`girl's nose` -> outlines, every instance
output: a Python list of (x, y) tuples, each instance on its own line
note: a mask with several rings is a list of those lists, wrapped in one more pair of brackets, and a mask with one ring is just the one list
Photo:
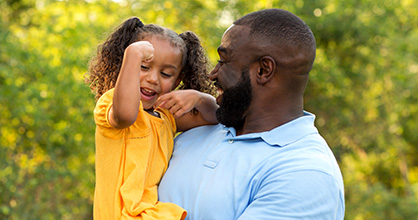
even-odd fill
[(148, 73), (146, 80), (148, 80), (146, 81), (152, 84), (157, 84), (158, 80), (158, 73), (155, 71), (149, 71), (149, 75)]

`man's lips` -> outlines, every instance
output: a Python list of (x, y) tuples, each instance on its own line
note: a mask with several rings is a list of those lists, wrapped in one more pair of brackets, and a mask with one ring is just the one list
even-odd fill
[(222, 100), (222, 98), (224, 91), (218, 87), (217, 92), (217, 96), (216, 101), (218, 105), (220, 105)]
[(217, 88), (216, 101), (218, 105), (220, 105), (222, 100), (222, 98), (224, 91), (219, 84), (220, 83), (216, 80), (214, 84)]

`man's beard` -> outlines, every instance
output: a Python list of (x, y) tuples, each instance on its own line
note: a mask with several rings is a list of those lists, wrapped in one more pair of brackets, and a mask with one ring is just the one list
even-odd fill
[(244, 114), (250, 105), (252, 97), (252, 92), (251, 83), (249, 75), (249, 69), (243, 71), (240, 79), (238, 83), (230, 88), (229, 88), (224, 91), (220, 105), (216, 112), (216, 116), (219, 122), (223, 124), (228, 127), (234, 127), (235, 129), (239, 129), (243, 127), (245, 120)]

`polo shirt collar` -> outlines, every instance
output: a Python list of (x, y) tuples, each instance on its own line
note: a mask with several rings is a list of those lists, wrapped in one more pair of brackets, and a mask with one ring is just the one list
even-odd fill
[(236, 136), (236, 132), (234, 128), (230, 127), (224, 127), (228, 132), (233, 138), (231, 138), (235, 140), (256, 139), (260, 138), (268, 144), (272, 146), (283, 147), (292, 143), (293, 143), (307, 135), (319, 133), (317, 129), (314, 125), (315, 115), (304, 110), (304, 115), (289, 122), (280, 126), (269, 131), (258, 133), (254, 133)]

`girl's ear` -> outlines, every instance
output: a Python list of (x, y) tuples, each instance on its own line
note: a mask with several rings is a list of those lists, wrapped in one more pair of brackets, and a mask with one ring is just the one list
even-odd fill
[(260, 66), (257, 75), (256, 80), (257, 78), (257, 83), (262, 84), (269, 82), (274, 75), (276, 64), (275, 60), (270, 56), (264, 56), (259, 59)]

